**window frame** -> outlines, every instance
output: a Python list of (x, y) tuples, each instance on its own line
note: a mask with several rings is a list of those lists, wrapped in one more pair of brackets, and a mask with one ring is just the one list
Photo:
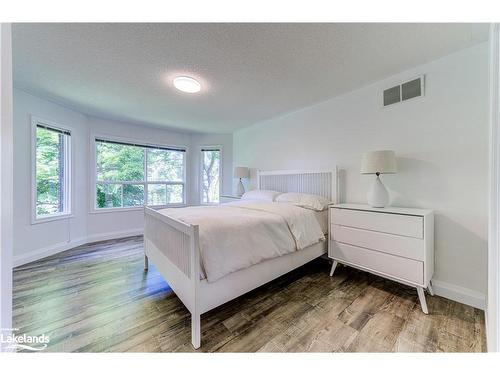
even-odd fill
[[(187, 171), (189, 150), (188, 146), (167, 144), (157, 142), (153, 143), (137, 139), (104, 134), (94, 133), (90, 135), (89, 144), (89, 158), (91, 175), (89, 179), (90, 184), (89, 189), (90, 194), (89, 209), (89, 214), (97, 214), (113, 212), (136, 211), (143, 210), (146, 206), (156, 209), (176, 207), (183, 207), (187, 206)], [(96, 140), (108, 140), (106, 141), (124, 143), (134, 145), (134, 144), (152, 147), (152, 148), (159, 147), (176, 149), (180, 149), (184, 151), (183, 172), (183, 182), (150, 181), (147, 180), (147, 154), (144, 161), (144, 173), (145, 171), (144, 181), (103, 181), (97, 180), (97, 153)], [(100, 183), (108, 184), (135, 185), (140, 185), (144, 186), (144, 204), (139, 206), (115, 207), (97, 208), (96, 200), (97, 186)], [(183, 203), (176, 203), (164, 205), (147, 205), (148, 191), (147, 186), (154, 183), (168, 185), (183, 185)]]
[[(57, 123), (53, 121), (44, 119), (35, 115), (31, 115), (31, 131), (30, 135), (31, 141), (31, 225), (70, 218), (74, 217), (73, 209), (74, 205), (74, 196), (73, 192), (74, 180), (74, 175), (73, 173), (74, 167), (73, 138), (74, 128)], [(40, 216), (37, 215), (37, 182), (36, 178), (37, 174), (36, 166), (37, 148), (37, 125), (41, 125), (58, 130), (71, 133), (68, 139), (68, 144), (65, 151), (65, 190), (66, 193), (64, 197), (66, 210), (64, 212), (44, 215)]]
[[(199, 197), (199, 201), (200, 205), (208, 205), (206, 206), (216, 205), (220, 204), (220, 198), (222, 194), (223, 178), (223, 145), (215, 145), (211, 144), (209, 145), (200, 145), (199, 150), (199, 166), (198, 181)], [(204, 149), (210, 149), (210, 148), (219, 150), (220, 154), (219, 179), (219, 202), (206, 202), (208, 203), (203, 202), (203, 155)]]

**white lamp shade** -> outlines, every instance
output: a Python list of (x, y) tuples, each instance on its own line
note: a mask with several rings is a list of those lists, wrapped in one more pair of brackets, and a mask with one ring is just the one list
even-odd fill
[(248, 178), (249, 174), (249, 168), (245, 167), (235, 167), (234, 172), (234, 177), (237, 178)]
[(395, 152), (391, 150), (383, 150), (379, 151), (373, 151), (363, 154), (361, 168), (361, 174), (373, 174), (378, 173), (383, 174), (392, 173), (396, 173), (397, 170), (396, 165)]

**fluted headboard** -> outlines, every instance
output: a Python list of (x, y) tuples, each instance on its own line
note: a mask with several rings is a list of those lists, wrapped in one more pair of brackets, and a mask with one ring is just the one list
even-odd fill
[(339, 196), (338, 167), (331, 171), (290, 170), (258, 171), (257, 174), (258, 188), (264, 190), (273, 190), (283, 192), (292, 192), (312, 194), (318, 195), (326, 198), (333, 203), (338, 203)]

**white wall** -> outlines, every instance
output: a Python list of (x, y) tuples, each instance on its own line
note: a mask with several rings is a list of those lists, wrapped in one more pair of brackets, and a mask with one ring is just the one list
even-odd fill
[[(374, 176), (359, 174), (361, 153), (369, 150), (392, 149), (397, 153), (399, 170), (397, 174), (383, 176), (383, 180), (391, 191), (393, 205), (434, 208), (436, 215), (435, 236), (437, 289), (448, 289), (449, 297), (454, 293), (468, 296), (470, 304), (483, 305), (486, 291), (488, 200), (488, 44), (484, 43), (421, 66), (349, 93), (301, 110), (237, 131), (234, 135), (234, 164), (263, 169), (331, 168), (336, 164), (345, 171), (345, 202), (365, 202), (365, 193)], [(381, 107), (382, 90), (402, 81), (422, 74), (426, 75), (426, 97), (385, 108)]]
[(486, 334), (488, 351), (492, 352), (496, 352), (500, 351), (499, 345), (500, 341), (500, 318), (499, 314), (500, 298), (500, 208), (500, 24), (491, 24), (490, 33), (490, 150), (490, 185), (489, 238), (488, 261), (488, 294), (486, 314), (487, 330)]
[[(187, 204), (196, 204), (197, 174), (199, 167), (199, 146), (205, 144), (221, 144), (224, 148), (224, 181), (231, 181), (231, 172), (232, 160), (232, 135), (207, 135), (182, 133), (127, 123), (105, 120), (81, 114), (15, 88), (14, 93), (14, 199), (16, 206), (14, 217), (14, 264), (19, 265), (88, 242), (141, 233), (143, 228), (143, 212), (142, 208), (116, 212), (92, 212), (91, 207), (93, 199), (90, 195), (93, 169), (90, 164), (91, 135), (105, 135), (147, 142), (187, 147)], [(74, 188), (73, 186), (74, 206), (74, 217), (67, 219), (41, 223), (31, 225), (31, 114), (72, 129)]]
[[(0, 333), (7, 334), (12, 325), (12, 268), (13, 234), (12, 227), (13, 201), (12, 197), (13, 191), (13, 160), (12, 153), (13, 143), (12, 108), (13, 104), (12, 73), (12, 51), (11, 24), (3, 23), (0, 26), (0, 211), (1, 215), (0, 226)], [(0, 352), (13, 350), (4, 343), (0, 342)]]
[[(25, 254), (35, 251), (48, 251), (54, 246), (63, 246), (68, 243), (78, 241), (86, 237), (87, 229), (87, 193), (85, 185), (87, 173), (87, 166), (85, 162), (87, 155), (87, 139), (86, 116), (14, 89), (14, 200), (15, 204), (14, 219), (14, 260), (16, 264), (19, 257)], [(85, 199), (74, 199), (73, 212), (75, 217), (31, 225), (32, 204), (31, 199), (31, 114), (55, 122), (72, 130), (73, 172), (73, 177), (75, 197), (82, 197)]]

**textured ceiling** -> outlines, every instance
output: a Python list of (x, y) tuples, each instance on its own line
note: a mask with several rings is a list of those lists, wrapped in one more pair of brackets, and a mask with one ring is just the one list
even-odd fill
[[(486, 40), (488, 36), (488, 24), (166, 24), (15, 24), (13, 28), (14, 80), (16, 87), (85, 113), (111, 119), (123, 120), (187, 131), (225, 133), (318, 102)], [(171, 78), (179, 74), (197, 77), (204, 87), (200, 94), (183, 94), (172, 88)]]

